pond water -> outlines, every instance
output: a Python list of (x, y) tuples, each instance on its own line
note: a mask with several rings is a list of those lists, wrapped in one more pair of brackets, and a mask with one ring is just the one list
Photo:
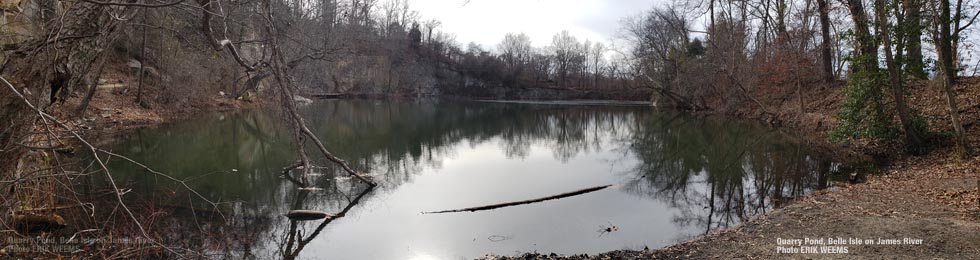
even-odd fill
[[(281, 215), (295, 208), (338, 213), (367, 188), (324, 160), (318, 160), (312, 182), (319, 190), (302, 190), (282, 176), (282, 169), (296, 160), (291, 139), (278, 111), (260, 111), (205, 115), (162, 127), (136, 131), (111, 146), (113, 151), (140, 161), (155, 169), (182, 179), (207, 198), (220, 202), (223, 215), (208, 214), (210, 208), (176, 185), (119, 159), (109, 162), (117, 181), (137, 191), (130, 198), (150, 199), (156, 208), (173, 208), (156, 222), (168, 229), (166, 238), (201, 245), (216, 254), (257, 259), (275, 259), (296, 256), (300, 259), (470, 259), (492, 253), (510, 255), (526, 252), (574, 254), (661, 247), (735, 224), (768, 211), (789, 200), (828, 186), (840, 166), (813, 154), (791, 137), (753, 123), (708, 117), (658, 112), (646, 106), (502, 103), (482, 102), (337, 100), (317, 102), (301, 108), (308, 124), (335, 154), (347, 160), (357, 170), (369, 173), (381, 186), (364, 194), (345, 216), (322, 225), (322, 221), (292, 222)], [(428, 214), (422, 212), (463, 208), (543, 197), (601, 185), (614, 185), (606, 189), (562, 199), (479, 212)], [(615, 225), (613, 232), (601, 232)]]

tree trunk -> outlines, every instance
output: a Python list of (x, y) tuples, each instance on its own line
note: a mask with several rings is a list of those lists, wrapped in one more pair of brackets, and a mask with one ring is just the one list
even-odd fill
[[(873, 36), (871, 35), (868, 27), (869, 21), (863, 5), (862, 0), (847, 0), (847, 4), (853, 20), (855, 29), (855, 33), (861, 57), (871, 57), (867, 59), (876, 59), (878, 55), (877, 51), (878, 47)], [(875, 71), (879, 68), (876, 62), (861, 61), (857, 68), (865, 71)]]
[(817, 0), (819, 12), (822, 38), (821, 49), (821, 58), (822, 62), (821, 67), (825, 81), (832, 82), (834, 78), (832, 54), (831, 48), (832, 40), (830, 34), (829, 4), (827, 0)]
[(788, 41), (787, 36), (788, 38), (788, 32), (786, 24), (787, 6), (786, 0), (776, 0), (776, 18), (777, 42), (781, 42)]
[(85, 110), (86, 110), (97, 91), (100, 79), (104, 69), (107, 58), (102, 58), (94, 75), (90, 80), (86, 83), (88, 87), (87, 93), (75, 111), (75, 117), (80, 118), (84, 115)]
[[(923, 153), (922, 148), (922, 140), (920, 134), (912, 122), (910, 112), (905, 100), (905, 95), (903, 87), (903, 80), (899, 62), (902, 61), (896, 61), (893, 55), (891, 41), (891, 34), (889, 30), (885, 0), (875, 0), (875, 11), (877, 15), (877, 22), (885, 56), (887, 69), (889, 73), (889, 81), (899, 118), (905, 132), (906, 138), (906, 150), (908, 153), (918, 155)], [(900, 45), (897, 49), (901, 49)]]
[(899, 29), (905, 34), (905, 47), (906, 51), (905, 64), (905, 71), (915, 78), (922, 79), (926, 79), (928, 75), (924, 70), (925, 66), (923, 59), (921, 40), (923, 29), (921, 11), (924, 0), (903, 0), (903, 4), (905, 16), (904, 22)]
[(144, 8), (142, 17), (143, 23), (142, 29), (141, 44), (140, 63), (138, 79), (138, 84), (136, 102), (139, 105), (144, 108), (149, 108), (147, 104), (142, 100), (143, 94), (146, 60), (146, 47), (147, 15), (148, 9)]
[(944, 90), (952, 126), (954, 131), (954, 137), (956, 144), (956, 151), (961, 158), (967, 156), (967, 145), (964, 138), (964, 130), (960, 121), (955, 96), (954, 88), (956, 69), (954, 63), (952, 40), (956, 35), (951, 35), (950, 20), (950, 4), (949, 0), (939, 0), (938, 13), (939, 17), (936, 19), (938, 28), (938, 35), (933, 37), (936, 42), (937, 50), (937, 55), (939, 59), (938, 66), (941, 72), (941, 79)]

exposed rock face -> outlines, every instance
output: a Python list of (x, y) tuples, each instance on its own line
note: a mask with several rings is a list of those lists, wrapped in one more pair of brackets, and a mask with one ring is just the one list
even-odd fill
[(130, 71), (135, 74), (139, 74), (139, 71), (142, 64), (143, 67), (143, 71), (144, 69), (145, 76), (160, 77), (160, 75), (154, 67), (148, 65), (148, 64), (144, 65), (139, 61), (134, 59), (130, 59), (126, 64)]
[[(32, 2), (26, 2), (22, 0), (0, 0), (0, 45), (2, 45), (4, 51), (12, 47), (16, 44), (23, 42), (30, 38), (35, 30), (29, 21), (28, 11), (33, 10), (36, 5)], [(6, 57), (6, 53), (0, 53), (0, 57)]]

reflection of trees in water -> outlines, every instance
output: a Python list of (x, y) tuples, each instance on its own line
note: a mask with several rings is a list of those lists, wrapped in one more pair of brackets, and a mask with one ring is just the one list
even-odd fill
[(532, 143), (551, 148), (557, 159), (566, 161), (580, 153), (600, 150), (603, 138), (612, 134), (625, 135), (618, 126), (632, 120), (634, 114), (643, 110), (635, 108), (613, 107), (534, 106), (509, 104), (435, 103), (353, 101), (349, 102), (331, 102), (320, 104), (314, 109), (308, 109), (306, 115), (311, 125), (319, 131), (320, 137), (352, 163), (397, 184), (409, 180), (412, 174), (426, 167), (438, 168), (441, 164), (441, 159), (452, 154), (456, 144), (467, 143), (474, 145), (499, 139), (506, 156), (521, 158), (528, 155)]
[[(116, 146), (116, 152), (129, 156), (138, 161), (144, 162), (152, 168), (169, 174), (177, 178), (187, 180), (206, 197), (218, 199), (237, 199), (258, 189), (270, 189), (266, 184), (277, 179), (275, 175), (271, 176), (267, 172), (274, 171), (280, 162), (288, 160), (290, 155), (284, 143), (275, 138), (282, 131), (270, 122), (273, 118), (252, 112), (234, 116), (214, 115), (193, 120), (187, 124), (169, 128), (140, 130), (124, 142)], [(143, 169), (135, 165), (118, 160), (109, 162), (109, 167), (126, 181), (142, 190), (150, 190), (171, 187), (169, 182), (157, 179), (155, 175), (145, 173)]]
[(795, 144), (787, 137), (777, 132), (734, 121), (692, 117), (673, 114), (648, 114), (634, 122), (632, 138), (624, 143), (639, 159), (632, 178), (623, 187), (629, 192), (660, 199), (679, 211), (673, 220), (678, 225), (702, 229), (706, 233), (716, 229), (732, 226), (750, 217), (761, 214), (787, 200), (800, 197), (813, 190), (826, 187), (831, 162), (813, 159), (800, 145)]
[[(425, 169), (441, 167), (443, 158), (452, 156), (458, 144), (498, 143), (508, 158), (523, 158), (529, 155), (531, 147), (547, 147), (556, 159), (565, 162), (582, 153), (612, 149), (625, 154), (634, 154), (640, 162), (624, 188), (629, 192), (664, 200), (680, 212), (674, 220), (677, 224), (711, 230), (730, 225), (774, 207), (771, 199), (795, 198), (827, 181), (811, 174), (830, 166), (809, 158), (795, 145), (788, 145), (782, 136), (746, 124), (650, 112), (648, 107), (594, 107), (412, 101), (342, 101), (316, 103), (303, 109), (304, 117), (331, 151), (345, 159), (356, 169), (370, 173), (383, 184), (375, 192), (387, 192), (408, 181)], [(135, 147), (153, 167), (183, 177), (197, 177), (193, 184), (207, 196), (228, 202), (229, 219), (211, 225), (213, 237), (206, 238), (237, 252), (265, 252), (277, 254), (252, 258), (279, 258), (297, 250), (299, 238), (316, 233), (319, 223), (292, 223), (279, 216), (291, 209), (314, 209), (332, 213), (343, 210), (363, 188), (338, 178), (347, 176), (332, 164), (323, 161), (311, 179), (319, 192), (299, 191), (296, 186), (280, 177), (281, 169), (296, 158), (288, 148), (289, 140), (273, 113), (246, 112), (220, 120), (204, 118), (185, 127), (150, 131), (121, 145), (125, 149)], [(148, 175), (132, 174), (130, 181), (149, 190), (158, 184), (146, 179)], [(370, 200), (373, 194), (364, 195), (364, 200)], [(227, 172), (233, 168), (240, 169), (237, 173)]]
[[(373, 190), (373, 187), (365, 187), (352, 198), (348, 198), (347, 205), (342, 209), (323, 220), (315, 222), (313, 221), (308, 222), (289, 220), (288, 229), (283, 232), (279, 239), (276, 252), (281, 259), (296, 259), (307, 245), (317, 237), (328, 224), (335, 220), (343, 217), (367, 195)], [(293, 201), (293, 208), (303, 208), (309, 194), (309, 191), (301, 191)]]
[[(535, 144), (550, 148), (557, 160), (567, 161), (580, 153), (601, 150), (603, 142), (611, 137), (625, 138), (628, 128), (622, 126), (633, 119), (642, 109), (618, 107), (590, 107), (521, 106), (494, 104), (450, 103), (414, 103), (356, 101), (352, 102), (328, 102), (306, 110), (308, 121), (330, 148), (345, 157), (356, 168), (372, 173), (383, 184), (379, 189), (390, 190), (408, 181), (425, 168), (439, 168), (442, 158), (452, 155), (457, 144), (477, 144), (498, 140), (507, 156), (521, 158), (528, 155), (530, 147)], [(328, 164), (322, 170), (324, 176), (314, 179), (322, 189), (306, 208), (335, 209), (341, 205), (324, 205), (333, 202), (342, 204), (348, 201), (339, 191), (345, 189), (336, 185), (343, 182), (332, 181), (335, 176), (343, 176), (340, 170)], [(268, 233), (278, 234), (279, 255), (289, 250), (282, 250), (284, 238), (315, 230), (316, 226), (283, 222), (272, 225)], [(269, 244), (272, 240), (257, 244)]]

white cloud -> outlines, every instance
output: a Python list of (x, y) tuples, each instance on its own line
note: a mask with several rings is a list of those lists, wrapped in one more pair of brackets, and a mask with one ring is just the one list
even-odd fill
[(563, 30), (567, 30), (581, 41), (586, 40), (608, 42), (615, 34), (618, 27), (618, 21), (627, 16), (637, 14), (652, 7), (658, 1), (642, 0), (471, 0), (464, 5), (465, 0), (411, 0), (411, 7), (420, 12), (424, 19), (436, 19), (443, 22), (440, 30), (457, 35), (457, 40), (463, 44), (475, 42), (487, 48), (494, 48), (504, 37), (508, 33), (524, 33), (530, 36), (533, 45), (538, 47), (550, 45), (552, 36)]

